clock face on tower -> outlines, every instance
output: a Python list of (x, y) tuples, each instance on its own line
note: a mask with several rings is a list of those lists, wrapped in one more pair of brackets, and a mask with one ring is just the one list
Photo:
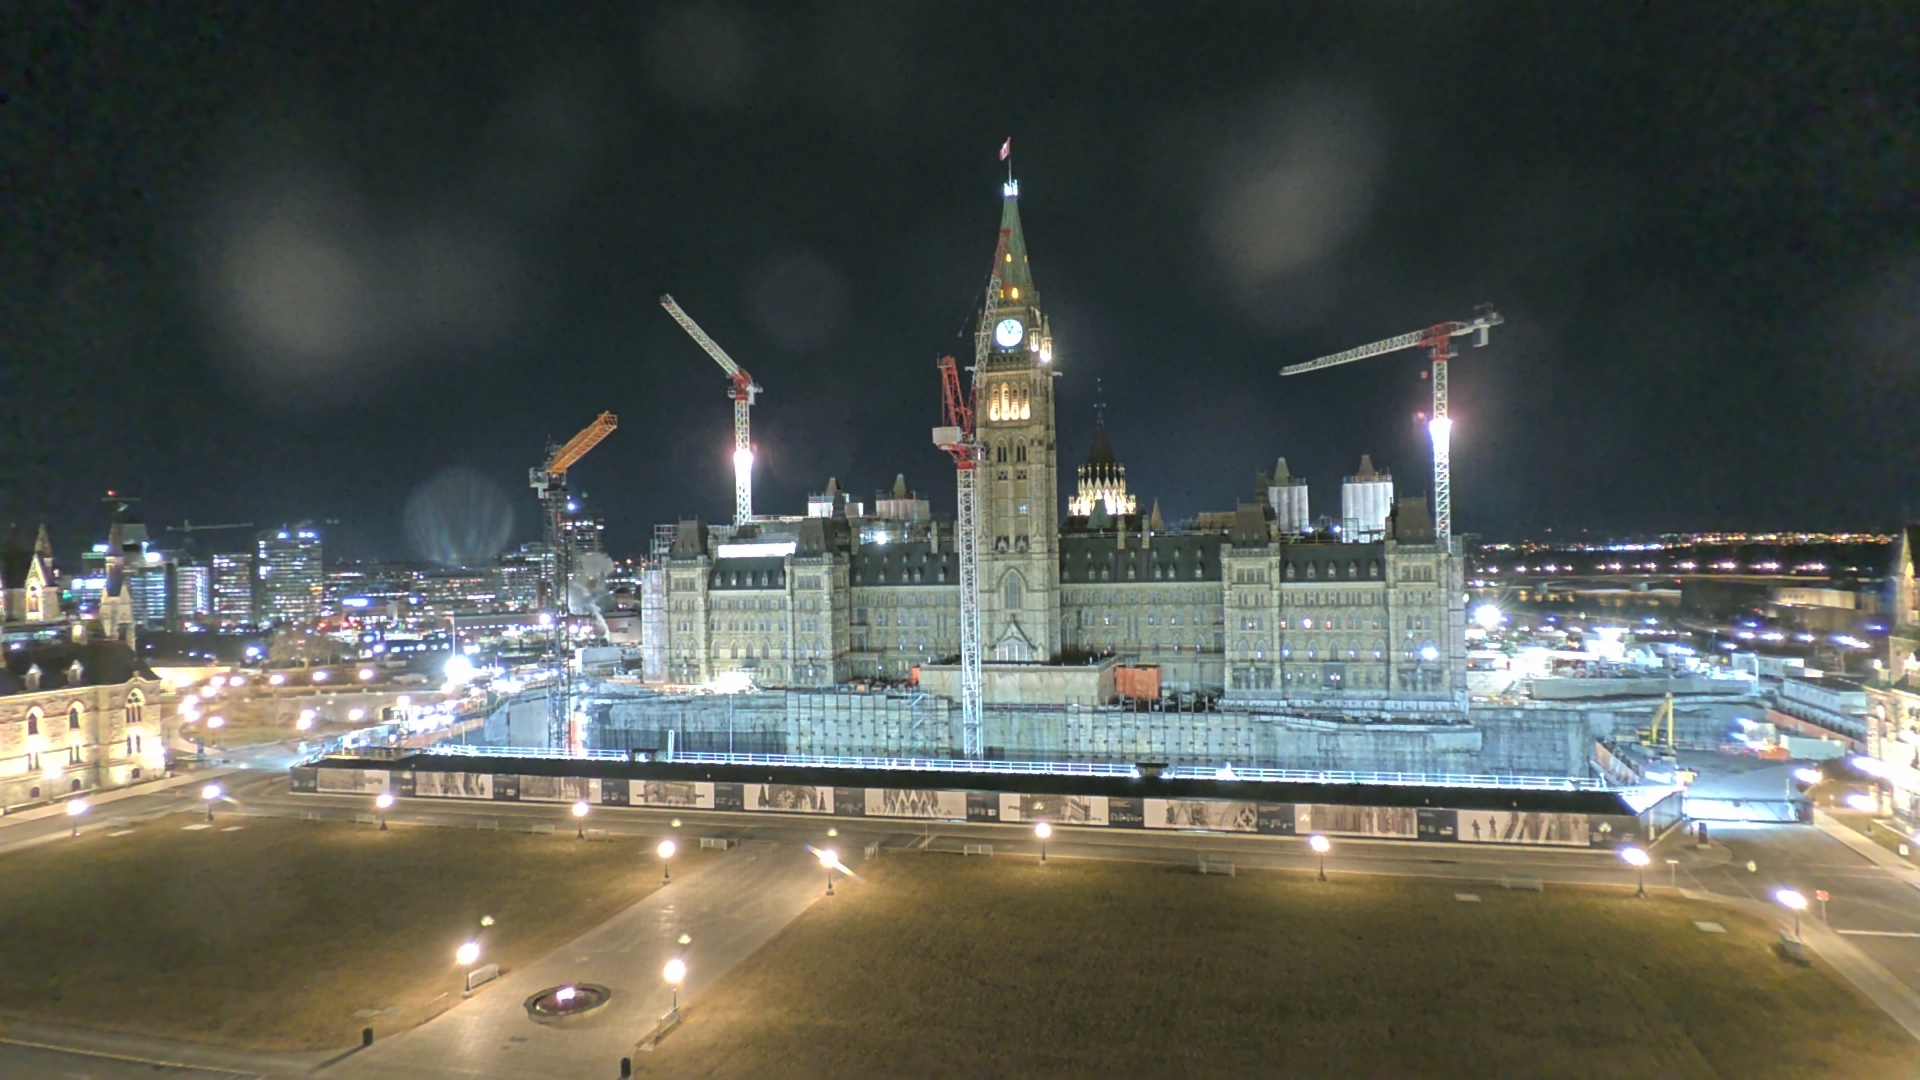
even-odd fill
[(994, 332), (995, 341), (1003, 349), (1012, 349), (1020, 344), (1024, 336), (1024, 327), (1021, 321), (1015, 318), (1006, 318), (997, 323)]

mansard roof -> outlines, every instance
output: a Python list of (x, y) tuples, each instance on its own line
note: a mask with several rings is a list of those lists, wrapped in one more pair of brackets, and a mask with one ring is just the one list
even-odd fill
[[(154, 681), (158, 677), (127, 645), (117, 640), (101, 639), (78, 643), (67, 640), (46, 640), (16, 643), (0, 653), (0, 695), (26, 693), (26, 673), (37, 664), (41, 673), (40, 692), (106, 685), (122, 685), (136, 678)], [(80, 661), (82, 671), (79, 681), (70, 683), (68, 677), (74, 660)]]
[(950, 550), (935, 551), (928, 540), (882, 544), (872, 543), (860, 545), (852, 554), (850, 565), (850, 585), (855, 586), (957, 586), (959, 566), (957, 553)]
[(1220, 581), (1221, 548), (1227, 538), (1217, 534), (1176, 534), (1154, 537), (1150, 546), (1142, 547), (1130, 536), (1128, 547), (1122, 550), (1112, 536), (1064, 535), (1060, 537), (1060, 579), (1062, 584), (1138, 583), (1187, 583)]

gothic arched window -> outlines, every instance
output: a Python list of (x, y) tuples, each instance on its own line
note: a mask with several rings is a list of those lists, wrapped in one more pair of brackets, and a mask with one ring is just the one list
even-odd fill
[(1027, 460), (1027, 449), (1024, 443), (1016, 444), (1015, 459), (1016, 463), (1025, 463)]
[(138, 690), (133, 690), (128, 693), (125, 706), (125, 724), (136, 725), (143, 721), (144, 703), (144, 695)]
[(37, 708), (29, 710), (27, 714), (27, 726), (26, 735), (33, 736), (39, 734), (39, 724), (42, 714)]
[(83, 709), (80, 704), (76, 703), (69, 706), (68, 715), (69, 730), (79, 730), (81, 727), (81, 723), (83, 715)]
[(1022, 581), (1017, 571), (1009, 574), (1004, 580), (1003, 589), (1003, 597), (1004, 607), (1011, 610), (1020, 608), (1023, 604), (1022, 587)]

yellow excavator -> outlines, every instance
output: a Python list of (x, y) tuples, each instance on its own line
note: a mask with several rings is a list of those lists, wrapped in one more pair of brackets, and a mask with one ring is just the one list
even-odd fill
[[(1675, 733), (1674, 697), (1670, 692), (1655, 710), (1650, 726), (1637, 731), (1640, 743), (1652, 752), (1650, 756), (1657, 760), (1673, 763), (1677, 760)], [(1697, 772), (1679, 768), (1676, 763), (1675, 776), (1682, 785), (1687, 785), (1697, 776)]]

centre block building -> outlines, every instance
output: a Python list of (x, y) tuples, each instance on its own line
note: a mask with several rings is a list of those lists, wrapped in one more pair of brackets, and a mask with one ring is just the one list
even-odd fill
[[(1464, 584), (1458, 551), (1438, 544), (1424, 499), (1397, 499), (1382, 539), (1347, 544), (1331, 533), (1284, 533), (1264, 495), (1228, 513), (1204, 514), (1186, 529), (1163, 529), (1158, 511), (1140, 515), (1102, 423), (1064, 520), (1060, 517), (1055, 344), (1030, 263), (1014, 183), (1004, 189), (998, 297), (981, 311), (992, 346), (971, 384), (984, 459), (979, 477), (982, 649), (988, 666), (1082, 668), (1112, 662), (1159, 665), (1162, 687), (1347, 714), (1459, 713), (1465, 709)], [(825, 687), (864, 679), (906, 679), (918, 668), (958, 662), (958, 557), (951, 523), (872, 515), (834, 495), (820, 516), (755, 521), (720, 542), (699, 522), (680, 522), (670, 552), (648, 573), (643, 604), (643, 672), (649, 680), (692, 685), (743, 672), (763, 687)]]

